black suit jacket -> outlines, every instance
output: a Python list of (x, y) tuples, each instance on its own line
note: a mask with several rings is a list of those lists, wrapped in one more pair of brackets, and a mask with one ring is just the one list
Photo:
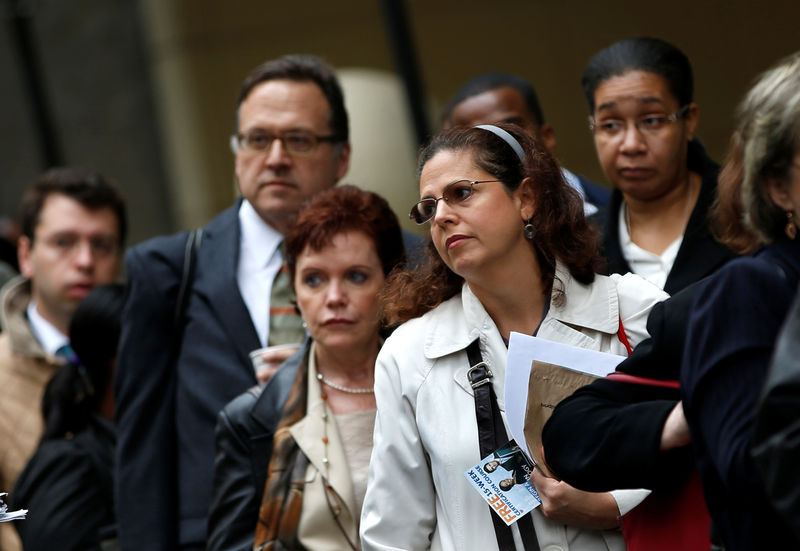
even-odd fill
[[(716, 197), (717, 181), (719, 166), (708, 157), (700, 144), (696, 142), (690, 143), (688, 164), (691, 171), (699, 173), (702, 178), (701, 189), (695, 206), (690, 216), (684, 236), (673, 266), (665, 282), (664, 290), (671, 295), (676, 293), (688, 285), (713, 273), (721, 266), (736, 256), (731, 250), (714, 239), (708, 226), (709, 211)], [(608, 262), (606, 273), (627, 273), (632, 271), (622, 252), (619, 240), (619, 212), (622, 207), (623, 197), (620, 191), (615, 189), (612, 193), (608, 209), (603, 238), (603, 253)]]
[(247, 353), (261, 346), (236, 282), (240, 233), (237, 203), (206, 225), (196, 257), (196, 268), (186, 307), (186, 318), (179, 343), (171, 335), (177, 293), (183, 269), (186, 233), (152, 239), (131, 249), (126, 255), (129, 292), (125, 307), (115, 385), (118, 431), (117, 468), (115, 486), (121, 550), (173, 550), (181, 547), (205, 545), (207, 513), (211, 494), (214, 452), (214, 430), (217, 414), (229, 401), (257, 382)]
[(605, 187), (595, 183), (580, 175), (576, 175), (586, 195), (586, 199), (591, 203), (598, 207), (604, 208), (607, 207), (610, 199), (611, 191)]

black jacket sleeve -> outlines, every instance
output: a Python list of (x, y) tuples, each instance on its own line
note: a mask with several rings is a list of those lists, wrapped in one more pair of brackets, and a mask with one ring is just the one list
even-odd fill
[(254, 435), (250, 429), (247, 418), (257, 398), (257, 392), (248, 391), (235, 399), (220, 413), (215, 433), (217, 449), (214, 468), (214, 479), (208, 524), (208, 536), (207, 551), (222, 551), (247, 550), (252, 548), (259, 510), (272, 445), (273, 431)]
[[(660, 437), (667, 416), (680, 399), (679, 390), (600, 379), (578, 390), (558, 405), (542, 431), (547, 464), (556, 475), (577, 488), (588, 491), (609, 491), (614, 489), (674, 487), (688, 475), (693, 465), (693, 457), (689, 446), (666, 452), (660, 452)], [(617, 370), (636, 376), (671, 381), (678, 381), (683, 346), (686, 336), (685, 325), (698, 283), (654, 307), (648, 318), (648, 331), (651, 337), (638, 345), (631, 355), (618, 366)]]
[(100, 551), (100, 529), (113, 523), (113, 511), (109, 508), (111, 496), (109, 484), (104, 486), (100, 481), (91, 455), (70, 439), (47, 441), (37, 451), (18, 480), (14, 490), (14, 507), (29, 509), (27, 519), (15, 523), (25, 550), (32, 551), (59, 549), (66, 551)]
[(169, 237), (157, 238), (129, 250), (125, 259), (128, 279), (127, 296), (122, 318), (119, 355), (114, 381), (118, 435), (115, 484), (115, 499), (119, 522), (119, 543), (122, 551), (145, 549), (156, 551), (172, 551), (177, 547), (178, 535), (174, 407), (175, 403), (175, 343), (172, 338), (175, 303), (182, 270), (186, 233)]
[(208, 520), (208, 534), (207, 551), (246, 551), (252, 548), (271, 455), (274, 435), (282, 414), (282, 409), (299, 370), (303, 366), (309, 349), (309, 340), (300, 350), (284, 362), (263, 389), (254, 388), (239, 396), (229, 403), (219, 415), (216, 430), (216, 451), (212, 494)]

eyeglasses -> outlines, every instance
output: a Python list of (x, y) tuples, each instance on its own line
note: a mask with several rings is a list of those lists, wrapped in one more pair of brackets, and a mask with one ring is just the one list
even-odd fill
[(281, 134), (275, 134), (259, 130), (252, 130), (246, 133), (241, 133), (231, 136), (231, 149), (235, 154), (242, 150), (254, 153), (259, 153), (269, 150), (276, 139), (280, 141), (284, 149), (291, 155), (303, 156), (313, 154), (320, 142), (335, 142), (338, 138), (334, 135), (317, 135), (307, 131), (292, 131)]
[[(690, 105), (686, 105), (670, 115), (656, 115), (650, 114), (633, 120), (633, 124), (636, 129), (645, 136), (652, 136), (656, 135), (669, 125), (686, 115)], [(628, 129), (628, 124), (627, 120), (614, 118), (607, 119), (597, 122), (593, 116), (589, 116), (589, 126), (590, 130), (596, 137), (610, 141), (615, 140), (625, 135)]]
[(442, 196), (438, 198), (429, 197), (421, 200), (413, 206), (409, 214), (410, 219), (420, 225), (431, 220), (434, 216), (436, 211), (438, 201), (443, 199), (449, 204), (455, 206), (460, 206), (474, 194), (473, 186), (477, 184), (499, 182), (500, 180), (469, 181), (465, 179), (453, 182), (446, 186), (442, 192)]

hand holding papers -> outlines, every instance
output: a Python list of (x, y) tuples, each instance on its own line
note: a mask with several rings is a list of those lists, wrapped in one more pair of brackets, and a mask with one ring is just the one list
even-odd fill
[(7, 522), (16, 520), (25, 519), (28, 510), (21, 509), (16, 511), (8, 512), (8, 506), (3, 502), (3, 498), (8, 494), (6, 493), (0, 493), (0, 522)]
[(512, 436), (524, 451), (546, 475), (551, 476), (541, 458), (541, 429), (557, 403), (578, 388), (613, 371), (624, 358), (616, 355), (589, 350), (512, 332), (510, 338), (506, 371), (505, 390), (506, 417)]

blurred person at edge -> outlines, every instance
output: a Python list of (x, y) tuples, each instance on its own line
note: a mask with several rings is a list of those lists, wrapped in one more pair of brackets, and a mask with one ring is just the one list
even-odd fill
[(750, 256), (732, 261), (707, 280), (698, 292), (688, 326), (681, 375), (683, 406), (718, 545), (729, 551), (797, 548), (800, 543), (768, 500), (762, 478), (751, 457), (757, 405), (780, 328), (788, 314), (800, 281), (800, 239), (796, 239), (800, 202), (800, 52), (789, 57), (761, 76), (739, 106), (725, 172), (721, 176), (717, 214), (723, 232), (722, 237), (734, 245), (754, 235), (762, 247)]
[(114, 512), (112, 476), (116, 437), (113, 422), (113, 397), (111, 382), (117, 351), (125, 287), (121, 284), (109, 284), (94, 288), (77, 308), (69, 326), (70, 343), (77, 357), (58, 370), (47, 385), (41, 406), (45, 422), (45, 429), (39, 447), (17, 480), (13, 494), (14, 508), (24, 508), (31, 511), (25, 521), (14, 523), (26, 551), (82, 551), (108, 549), (116, 543), (116, 520)]
[(385, 200), (374, 193), (343, 185), (317, 196), (303, 209), (293, 230), (287, 237), (287, 255), (299, 309), (311, 335), (300, 352), (285, 362), (264, 388), (245, 393), (227, 405), (218, 418), (214, 489), (209, 518), (209, 550), (243, 550), (255, 548), (338, 550), (358, 548), (358, 527), (367, 478), (375, 414), (373, 379), (375, 359), (382, 343), (379, 295), (390, 272), (404, 262), (403, 244), (397, 219)]
[[(112, 282), (118, 278), (122, 251), (127, 229), (125, 204), (115, 185), (98, 173), (75, 168), (58, 168), (46, 172), (26, 191), (21, 204), (22, 235), (19, 240), (18, 252), (21, 277), (8, 281), (0, 294), (0, 317), (4, 329), (0, 337), (0, 387), (4, 392), (0, 407), (0, 490), (12, 490), (18, 476), (35, 450), (43, 434), (44, 421), (40, 408), (45, 387), (53, 375), (73, 358), (68, 337), (69, 323), (80, 301), (96, 286)], [(16, 531), (10, 523), (0, 523), (0, 550), (13, 551), (21, 548)]]
[(607, 273), (637, 273), (671, 294), (712, 273), (736, 255), (713, 237), (708, 226), (708, 211), (716, 196), (718, 167), (707, 155), (696, 135), (700, 109), (693, 101), (693, 74), (688, 58), (675, 46), (655, 38), (631, 38), (613, 44), (593, 56), (583, 73), (582, 84), (591, 115), (589, 120), (600, 165), (614, 189), (608, 209), (602, 250), (608, 262)]
[(667, 294), (635, 274), (602, 276), (595, 273), (600, 261), (595, 230), (586, 222), (579, 194), (566, 183), (555, 159), (518, 125), (486, 125), (470, 128), (455, 127), (437, 134), (421, 153), (418, 168), (421, 201), (409, 213), (417, 223), (430, 223), (429, 263), (425, 272), (400, 272), (389, 281), (386, 296), (388, 322), (405, 322), (389, 337), (378, 355), (375, 371), (377, 414), (369, 480), (360, 526), (364, 550), (413, 549), (498, 549), (499, 543), (520, 549), (537, 544), (544, 550), (567, 543), (570, 550), (624, 550), (618, 519), (648, 495), (644, 490), (588, 494), (544, 476), (535, 468), (531, 478), (544, 502), (510, 528), (494, 526), (494, 514), (464, 477), (464, 473), (481, 460), (473, 383), (468, 377), (471, 351), (477, 350), (489, 370), (487, 387), (494, 393), (500, 431), (492, 431), (498, 448), (508, 440), (503, 401), (507, 341), (511, 330), (593, 350), (622, 354), (648, 336), (645, 326), (648, 311)]
[[(469, 127), (481, 124), (512, 123), (520, 125), (544, 145), (551, 154), (555, 155), (556, 141), (556, 133), (552, 125), (547, 123), (537, 94), (532, 84), (516, 75), (499, 72), (491, 72), (479, 75), (464, 83), (455, 93), (443, 114), (443, 127), (460, 126)], [(605, 219), (605, 208), (609, 200), (610, 191), (562, 167), (562, 172), (567, 182), (578, 191), (584, 202), (584, 214), (601, 229)]]

